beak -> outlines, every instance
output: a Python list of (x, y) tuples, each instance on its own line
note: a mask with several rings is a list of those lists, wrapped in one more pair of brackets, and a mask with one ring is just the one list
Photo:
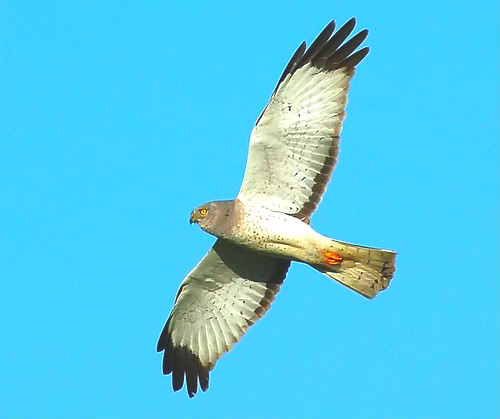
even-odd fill
[(194, 213), (195, 212), (191, 213), (189, 220), (189, 223), (192, 224), (193, 224), (194, 220), (193, 217), (194, 219)]

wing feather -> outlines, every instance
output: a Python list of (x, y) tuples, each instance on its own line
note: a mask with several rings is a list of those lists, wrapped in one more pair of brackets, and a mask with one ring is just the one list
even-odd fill
[(324, 193), (337, 160), (340, 135), (345, 114), (349, 84), (354, 74), (354, 68), (368, 54), (368, 48), (355, 51), (367, 37), (368, 31), (363, 29), (348, 40), (355, 26), (354, 17), (334, 33), (335, 25), (333, 21), (328, 24), (307, 50), (303, 42), (289, 61), (274, 91), (270, 101), (258, 119), (251, 135), (248, 160), (244, 178), (238, 198), (248, 205), (262, 206), (274, 211), (284, 212), (305, 220), (315, 211)]
[(158, 351), (164, 351), (163, 368), (164, 375), (172, 373), (172, 384), (175, 391), (186, 385), (189, 397), (193, 397), (197, 393), (198, 384), (203, 391), (207, 391), (209, 384), (209, 372), (223, 354), (229, 351), (234, 344), (239, 341), (250, 325), (254, 324), (269, 308), (286, 275), (290, 262), (251, 252), (223, 240), (219, 239), (205, 257), (185, 278), (178, 293), (174, 307), (160, 336), (157, 347)]
[(352, 18), (344, 24), (328, 41), (323, 49), (322, 53), (323, 57), (327, 57), (331, 56), (348, 37), (353, 30), (356, 24), (355, 18)]

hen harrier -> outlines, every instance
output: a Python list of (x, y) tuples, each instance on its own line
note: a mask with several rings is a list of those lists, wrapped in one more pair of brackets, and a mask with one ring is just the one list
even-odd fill
[(183, 387), (185, 379), (189, 398), (195, 395), (199, 384), (203, 392), (209, 388), (209, 373), (215, 364), (269, 308), (279, 290), (292, 260), (306, 264), (366, 297), (371, 298), (388, 286), (395, 269), (395, 252), (349, 244), (322, 236), (310, 227), (309, 219), (319, 204), (337, 160), (340, 134), (345, 113), (349, 83), (357, 66), (369, 52), (367, 46), (356, 51), (369, 32), (364, 29), (345, 42), (355, 27), (354, 17), (334, 33), (335, 23), (330, 22), (306, 51), (305, 41), (301, 44), (288, 63), (266, 107), (258, 118), (251, 134), (247, 166), (240, 192), (235, 200), (208, 202), (191, 212), (190, 222), (198, 224), (205, 231), (217, 237), (214, 246), (184, 280), (177, 294), (174, 306), (159, 339), (157, 350), (164, 351), (163, 374), (172, 374), (173, 389), (177, 391)]

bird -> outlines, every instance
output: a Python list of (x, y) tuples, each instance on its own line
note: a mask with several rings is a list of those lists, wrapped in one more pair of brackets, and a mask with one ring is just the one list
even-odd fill
[(182, 282), (176, 296), (174, 305), (158, 340), (157, 351), (163, 353), (163, 374), (172, 374), (172, 389), (178, 392), (185, 384), (189, 398), (195, 397), (199, 387), (205, 392), (209, 386), (209, 375), (219, 358), (233, 347), (250, 327), (266, 313), (278, 293), (292, 261), (308, 264), (321, 273), (368, 298), (387, 288), (395, 272), (396, 252), (351, 244), (323, 236), (311, 227), (310, 219), (322, 199), (338, 157), (340, 136), (347, 102), (347, 92), (356, 67), (368, 55), (369, 47), (358, 49), (368, 35), (366, 28), (352, 36), (356, 21), (353, 17), (335, 32), (335, 20), (329, 23), (307, 49), (303, 41), (286, 66), (265, 108), (257, 119), (250, 136), (248, 158), (241, 189), (234, 200), (208, 202), (192, 210), (189, 221), (217, 238), (213, 246)]

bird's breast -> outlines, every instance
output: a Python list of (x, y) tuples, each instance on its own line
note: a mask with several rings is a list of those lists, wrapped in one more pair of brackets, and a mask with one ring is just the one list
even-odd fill
[(311, 227), (297, 218), (286, 214), (268, 210), (264, 208), (246, 208), (240, 213), (239, 222), (235, 224), (228, 239), (239, 245), (255, 251), (263, 252), (275, 256), (296, 260), (301, 259), (301, 250), (310, 247), (310, 241), (317, 235)]

